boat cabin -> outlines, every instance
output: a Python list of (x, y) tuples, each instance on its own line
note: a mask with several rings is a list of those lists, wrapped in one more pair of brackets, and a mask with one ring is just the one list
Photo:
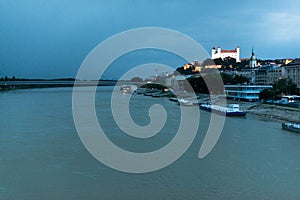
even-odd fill
[(230, 111), (236, 111), (236, 112), (240, 111), (239, 108), (239, 104), (229, 104), (227, 108), (229, 112)]
[(285, 104), (289, 103), (293, 103), (298, 100), (300, 100), (300, 96), (294, 95), (286, 95), (288, 96), (282, 96), (281, 98), (281, 102), (283, 103), (287, 103)]

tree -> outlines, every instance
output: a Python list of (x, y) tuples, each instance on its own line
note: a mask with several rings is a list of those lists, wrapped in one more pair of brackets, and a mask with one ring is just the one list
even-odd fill
[(233, 76), (229, 74), (223, 73), (221, 73), (222, 81), (223, 79), (224, 84), (232, 84), (232, 82)]
[(131, 82), (143, 82), (143, 79), (139, 77), (133, 77), (131, 80)]
[(273, 88), (271, 89), (266, 89), (261, 91), (260, 95), (260, 99), (273, 100), (280, 99), (282, 94), (287, 95), (294, 95), (299, 94), (299, 89), (298, 89), (296, 84), (293, 83), (291, 79), (287, 79), (283, 78), (273, 83)]
[(215, 64), (214, 60), (210, 59), (207, 59), (203, 61), (202, 65), (204, 66), (208, 66), (215, 65)]
[(259, 99), (270, 100), (270, 99), (274, 99), (274, 93), (273, 89), (265, 89), (261, 91), (259, 97)]
[(291, 79), (290, 79), (282, 78), (284, 79), (279, 79), (279, 80), (274, 82), (273, 85), (273, 89), (276, 93), (280, 94), (284, 94), (286, 95), (290, 94), (291, 95), (295, 94), (299, 94), (299, 89), (298, 89), (296, 84), (293, 83)]
[(202, 77), (192, 77), (187, 79), (188, 82), (185, 81), (184, 84), (184, 89), (188, 91), (191, 89), (188, 85), (185, 84), (189, 83), (190, 85), (194, 91), (194, 92), (206, 94), (209, 93), (208, 90), (208, 89), (204, 80)]
[(239, 84), (248, 83), (251, 81), (249, 79), (245, 77), (240, 75), (237, 75), (233, 77), (232, 80), (231, 84)]
[(216, 65), (223, 65), (223, 61), (222, 58), (217, 58), (213, 60)]

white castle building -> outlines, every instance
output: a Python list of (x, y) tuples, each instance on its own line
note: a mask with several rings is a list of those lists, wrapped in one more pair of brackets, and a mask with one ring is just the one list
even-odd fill
[(217, 51), (215, 47), (212, 48), (212, 50), (211, 54), (212, 59), (221, 58), (223, 59), (227, 57), (235, 58), (237, 62), (240, 62), (240, 49), (239, 45), (236, 49), (232, 50), (222, 50), (220, 46), (219, 45)]

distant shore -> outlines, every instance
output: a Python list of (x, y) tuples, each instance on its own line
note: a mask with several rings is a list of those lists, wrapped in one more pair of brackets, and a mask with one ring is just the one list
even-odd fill
[(99, 80), (89, 81), (78, 81), (75, 83), (75, 79), (53, 79), (49, 80), (39, 79), (21, 79), (19, 80), (0, 81), (0, 92), (3, 91), (15, 90), (22, 89), (46, 88), (61, 87), (73, 87), (76, 83), (76, 86), (92, 86), (96, 85), (101, 86), (114, 86), (117, 82), (113, 80), (103, 80), (97, 81)]

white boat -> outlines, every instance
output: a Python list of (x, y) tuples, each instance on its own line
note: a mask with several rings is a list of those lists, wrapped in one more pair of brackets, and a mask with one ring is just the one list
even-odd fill
[(193, 106), (194, 105), (192, 100), (184, 99), (185, 98), (180, 98), (176, 101), (178, 101), (178, 104), (186, 106)]
[(292, 123), (283, 123), (282, 126), (283, 129), (295, 132), (300, 133), (300, 124)]
[(225, 107), (217, 105), (205, 104), (201, 104), (199, 108), (207, 111), (212, 112), (223, 115), (230, 116), (246, 116), (246, 112), (240, 110), (239, 108), (239, 104), (229, 104), (228, 107)]
[(120, 91), (125, 94), (126, 93), (131, 93), (132, 91), (131, 86), (126, 85), (122, 85), (120, 88)]
[(202, 98), (202, 99), (199, 97), (191, 97), (189, 98), (179, 98), (178, 100), (178, 104), (187, 105), (200, 105), (204, 103), (206, 103), (211, 99), (207, 98)]

